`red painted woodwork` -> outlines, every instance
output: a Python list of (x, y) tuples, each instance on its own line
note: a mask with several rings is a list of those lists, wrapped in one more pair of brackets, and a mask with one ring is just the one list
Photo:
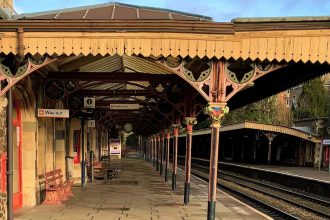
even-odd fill
[(72, 156), (74, 156), (73, 161), (74, 159), (74, 164), (76, 164), (80, 163), (80, 146), (81, 148), (80, 143), (80, 130), (75, 130), (73, 133), (73, 151), (74, 155)]
[(4, 153), (1, 153), (0, 157), (1, 171), (0, 170), (1, 174), (1, 178), (0, 183), (1, 181), (0, 190), (2, 192), (6, 192), (6, 180), (7, 182), (6, 176), (7, 164), (6, 166), (7, 162), (7, 156), (6, 152), (2, 152)]
[(17, 192), (14, 192), (13, 197), (13, 206), (14, 210), (18, 208), (22, 207), (23, 200), (22, 195), (22, 132), (21, 119), (20, 106), (16, 100), (14, 102), (14, 107), (16, 111), (16, 118), (13, 118), (12, 125), (13, 123), (13, 129), (17, 129), (15, 130), (19, 132), (18, 139), (17, 138), (18, 143), (13, 143), (13, 145), (17, 144), (17, 152), (18, 172), (18, 180), (17, 178), (18, 184), (18, 188)]

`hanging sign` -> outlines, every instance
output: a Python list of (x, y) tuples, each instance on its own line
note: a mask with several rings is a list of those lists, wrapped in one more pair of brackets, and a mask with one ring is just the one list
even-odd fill
[(113, 110), (130, 110), (139, 109), (139, 104), (117, 104), (113, 103), (115, 104), (110, 104), (110, 109)]
[(330, 145), (330, 139), (324, 139), (322, 142), (323, 145)]
[(95, 120), (88, 120), (87, 123), (87, 127), (90, 128), (95, 128)]
[(51, 118), (69, 118), (69, 110), (67, 109), (38, 109), (38, 117)]
[(95, 98), (85, 97), (84, 98), (84, 108), (93, 108), (94, 110), (95, 106)]

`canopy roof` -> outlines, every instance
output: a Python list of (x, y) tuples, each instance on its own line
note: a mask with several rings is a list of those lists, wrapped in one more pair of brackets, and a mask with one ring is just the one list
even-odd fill
[[(320, 143), (322, 141), (319, 139), (313, 134), (298, 130), (294, 128), (285, 127), (285, 126), (266, 124), (255, 122), (247, 121), (243, 121), (245, 122), (241, 122), (232, 124), (224, 125), (220, 128), (220, 132), (233, 131), (233, 130), (246, 129), (251, 129), (263, 131), (268, 132), (272, 132), (276, 133), (289, 135), (303, 139), (309, 141), (316, 143)], [(194, 131), (194, 134), (197, 135), (210, 134), (212, 130), (208, 129), (206, 130), (200, 130)], [(183, 135), (185, 134), (180, 134)]]
[(24, 19), (28, 20), (37, 19), (45, 19), (68, 20), (72, 19), (93, 20), (140, 20), (176, 20), (199, 21), (210, 21), (214, 20), (211, 17), (195, 14), (160, 8), (149, 7), (126, 4), (115, 2), (108, 3), (79, 7), (56, 10), (46, 11), (45, 12), (29, 13), (21, 14), (14, 17), (17, 19)]

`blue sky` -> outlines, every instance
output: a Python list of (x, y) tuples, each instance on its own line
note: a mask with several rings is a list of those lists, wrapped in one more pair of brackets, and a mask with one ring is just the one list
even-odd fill
[[(267, 17), (290, 16), (330, 16), (330, 0), (197, 0), (199, 1), (193, 0), (115, 0), (118, 2), (146, 6), (165, 8), (187, 12), (205, 15), (213, 17), (215, 21), (229, 21), (234, 18), (239, 17)], [(110, 2), (105, 0), (46, 0), (42, 1), (30, 0), (14, 0), (14, 7), (18, 13), (25, 13), (57, 9), (80, 6), (96, 4)]]

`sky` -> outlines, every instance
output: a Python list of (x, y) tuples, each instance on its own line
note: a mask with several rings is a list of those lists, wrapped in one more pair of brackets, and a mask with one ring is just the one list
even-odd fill
[[(222, 22), (226, 22), (238, 17), (265, 17), (310, 16), (330, 16), (330, 0), (198, 0), (200, 1), (192, 0), (114, 0), (114, 1), (123, 3), (154, 7), (171, 9), (186, 12), (199, 14), (213, 17), (215, 21)], [(73, 7), (105, 3), (110, 2), (105, 0), (43, 0), (39, 1), (35, 0), (14, 0), (14, 8), (19, 13), (25, 13), (59, 9)]]

